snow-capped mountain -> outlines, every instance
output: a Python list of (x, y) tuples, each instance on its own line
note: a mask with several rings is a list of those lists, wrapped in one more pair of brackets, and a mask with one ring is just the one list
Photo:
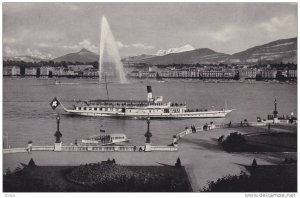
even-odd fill
[(195, 50), (195, 48), (189, 44), (187, 44), (183, 46), (178, 48), (172, 48), (165, 50), (161, 49), (163, 50), (157, 50), (159, 51), (155, 54), (158, 56), (162, 56), (173, 53), (177, 53), (184, 52), (188, 51)]

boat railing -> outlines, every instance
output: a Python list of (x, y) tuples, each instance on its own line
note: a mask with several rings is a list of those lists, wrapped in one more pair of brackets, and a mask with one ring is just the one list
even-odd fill
[(144, 107), (150, 105), (147, 103), (135, 104), (125, 103), (127, 104), (122, 103), (120, 104), (89, 104), (88, 107), (96, 107), (100, 108), (98, 107), (102, 108), (100, 107), (105, 108), (118, 108), (133, 107)]

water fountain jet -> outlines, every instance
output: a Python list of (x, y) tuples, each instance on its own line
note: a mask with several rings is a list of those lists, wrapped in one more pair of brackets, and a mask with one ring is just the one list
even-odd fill
[[(114, 72), (117, 78), (117, 81), (121, 83), (126, 83), (127, 81), (125, 75), (123, 64), (121, 62), (121, 58), (118, 49), (118, 47), (107, 20), (105, 16), (102, 16), (101, 23), (100, 43), (99, 48), (100, 48), (99, 65), (99, 82), (100, 84), (103, 79), (103, 74), (106, 75), (105, 71), (103, 70), (105, 69), (104, 64), (104, 58), (108, 58), (109, 62), (113, 63), (114, 68)], [(107, 54), (107, 57), (103, 56)]]

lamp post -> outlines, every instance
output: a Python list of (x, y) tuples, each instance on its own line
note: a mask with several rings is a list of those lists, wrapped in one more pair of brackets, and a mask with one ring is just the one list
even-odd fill
[(150, 137), (151, 139), (152, 135), (150, 131), (150, 118), (148, 114), (147, 123), (147, 131), (144, 136), (146, 137), (145, 147), (145, 151), (151, 151), (151, 142)]
[(60, 119), (59, 112), (56, 117), (57, 129), (57, 130), (54, 135), (56, 138), (55, 146), (54, 147), (54, 151), (61, 151), (61, 148), (62, 144), (60, 139), (62, 136), (61, 132), (59, 131)]
[(60, 117), (58, 113), (56, 117), (57, 125), (57, 130), (54, 135), (56, 138), (56, 143), (60, 143), (61, 142), (60, 139), (62, 136), (61, 132), (59, 130), (60, 121)]
[(277, 118), (278, 113), (277, 108), (277, 101), (275, 97), (274, 104), (274, 108), (273, 115), (274, 115), (273, 119), (273, 123), (277, 123), (278, 121), (278, 116)]

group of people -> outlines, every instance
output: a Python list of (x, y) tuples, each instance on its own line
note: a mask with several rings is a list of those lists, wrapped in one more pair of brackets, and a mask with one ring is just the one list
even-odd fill
[(137, 147), (138, 146), (134, 146), (133, 149), (134, 152), (136, 152), (138, 148), (139, 153), (140, 152), (146, 151), (145, 150), (145, 148), (141, 147), (137, 148)]

